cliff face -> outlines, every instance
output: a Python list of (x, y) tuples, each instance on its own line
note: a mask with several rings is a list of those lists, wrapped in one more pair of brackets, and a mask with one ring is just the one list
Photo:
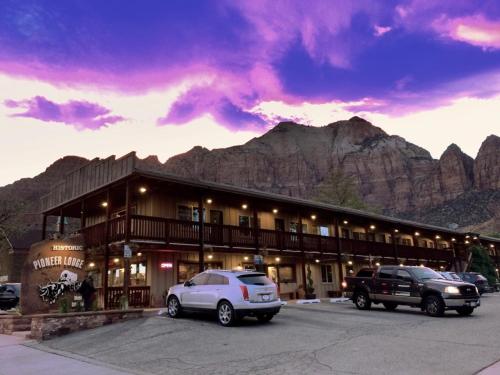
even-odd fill
[(474, 163), (474, 187), (479, 190), (494, 189), (500, 189), (500, 137), (491, 134), (482, 144)]
[[(434, 160), (427, 151), (396, 136), (391, 136), (364, 120), (356, 117), (346, 121), (340, 121), (321, 128), (309, 127), (292, 123), (281, 123), (261, 137), (252, 140), (245, 145), (211, 151), (197, 147), (186, 153), (169, 159), (163, 169), (168, 172), (194, 178), (199, 178), (307, 198), (311, 198), (315, 193), (315, 187), (334, 173), (338, 172), (354, 180), (364, 201), (387, 212), (402, 212), (436, 206), (453, 199), (473, 188), (475, 175), (485, 173), (475, 171), (479, 166), (478, 162), (466, 155), (454, 144), (448, 147), (439, 160)], [(481, 169), (492, 169), (500, 148), (495, 144), (487, 148), (480, 160)], [(480, 184), (490, 186), (499, 180), (494, 178)]]
[[(209, 150), (198, 146), (187, 152), (173, 157), (162, 165), (154, 155), (139, 161), (139, 166), (146, 169), (157, 170), (197, 179), (207, 180), (305, 198), (314, 198), (317, 186), (335, 176), (349, 178), (365, 203), (386, 213), (446, 226), (451, 223), (470, 228), (487, 223), (490, 230), (499, 232), (496, 207), (500, 207), (500, 138), (493, 135), (485, 140), (475, 160), (465, 154), (454, 144), (450, 145), (437, 161), (426, 150), (408, 142), (401, 137), (388, 135), (381, 129), (358, 117), (345, 121), (341, 121), (322, 127), (311, 127), (289, 122), (282, 122), (261, 137), (255, 138), (243, 145), (220, 149)], [(21, 200), (30, 201), (32, 212), (36, 210), (39, 198), (68, 171), (85, 163), (86, 159), (66, 157), (56, 162), (43, 173), (32, 179), (24, 179), (0, 189), (0, 199), (20, 191)]]

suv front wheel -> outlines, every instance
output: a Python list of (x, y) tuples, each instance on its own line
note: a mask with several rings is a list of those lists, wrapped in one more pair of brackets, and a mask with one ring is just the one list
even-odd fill
[(175, 296), (171, 296), (168, 300), (167, 306), (167, 310), (168, 314), (171, 318), (176, 318), (180, 316), (182, 311), (180, 303), (177, 297)]
[(218, 306), (217, 311), (217, 316), (219, 324), (223, 326), (230, 326), (234, 324), (236, 320), (235, 313), (233, 308), (231, 304), (227, 301), (221, 301)]

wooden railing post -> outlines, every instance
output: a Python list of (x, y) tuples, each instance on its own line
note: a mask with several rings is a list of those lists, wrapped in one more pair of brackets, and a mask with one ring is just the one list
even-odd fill
[(204, 271), (205, 267), (204, 260), (204, 231), (203, 208), (204, 207), (203, 200), (203, 196), (200, 192), (198, 208), (199, 224), (199, 258), (199, 271), (200, 273)]
[(170, 223), (168, 219), (165, 219), (164, 226), (165, 224), (165, 240), (166, 244), (169, 244), (170, 242), (170, 227), (169, 223)]
[(340, 229), (338, 217), (334, 219), (335, 230), (336, 242), (337, 252), (337, 256), (339, 280), (339, 287), (341, 291), (344, 276), (343, 275), (341, 246)]
[[(124, 246), (130, 245), (130, 241), (131, 213), (131, 195), (130, 182), (128, 179), (126, 182), (125, 197), (126, 214), (125, 221), (125, 237)], [(124, 252), (124, 270), (123, 293), (127, 302), (127, 307), (130, 300), (129, 296), (130, 276), (130, 258), (125, 256)]]

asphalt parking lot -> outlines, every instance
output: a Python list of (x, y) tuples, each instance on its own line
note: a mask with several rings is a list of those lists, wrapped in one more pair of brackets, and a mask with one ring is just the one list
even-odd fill
[(469, 317), (461, 317), (454, 312), (448, 312), (444, 318), (429, 318), (416, 309), (400, 308), (393, 313), (377, 307), (369, 311), (357, 311), (352, 303), (285, 306), (270, 324), (260, 324), (248, 317), (238, 327), (222, 328), (211, 317), (172, 319), (167, 317), (155, 316), (76, 333), (34, 345), (42, 350), (56, 350), (65, 355), (76, 355), (123, 368), (132, 373), (149, 374), (399, 374), (473, 374), (500, 359), (500, 293), (482, 297), (482, 306)]

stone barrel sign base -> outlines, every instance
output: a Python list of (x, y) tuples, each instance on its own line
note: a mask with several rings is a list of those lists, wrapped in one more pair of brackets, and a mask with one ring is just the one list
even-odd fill
[(32, 245), (22, 269), (21, 280), (21, 311), (24, 315), (31, 314), (47, 313), (51, 311), (58, 311), (60, 299), (68, 297), (72, 299), (85, 277), (85, 259), (84, 242), (81, 234), (61, 239), (45, 240)]

